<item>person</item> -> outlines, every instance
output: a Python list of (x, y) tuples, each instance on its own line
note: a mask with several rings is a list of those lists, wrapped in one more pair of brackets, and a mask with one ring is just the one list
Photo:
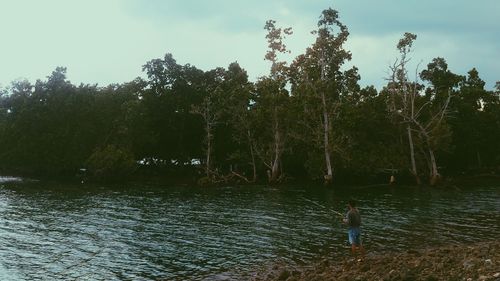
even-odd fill
[(349, 209), (344, 219), (344, 223), (348, 225), (348, 235), (349, 241), (351, 245), (351, 251), (354, 256), (358, 250), (364, 256), (364, 250), (361, 239), (361, 217), (359, 211), (356, 207), (356, 201), (351, 199), (348, 203), (348, 207)]

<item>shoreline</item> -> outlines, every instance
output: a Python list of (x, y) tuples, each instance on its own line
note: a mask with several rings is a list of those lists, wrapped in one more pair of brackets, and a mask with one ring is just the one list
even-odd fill
[(408, 250), (401, 252), (375, 253), (367, 253), (364, 258), (356, 257), (351, 257), (336, 261), (325, 259), (314, 264), (303, 267), (293, 267), (283, 264), (275, 265), (270, 269), (257, 273), (250, 281), (279, 281), (336, 280), (343, 281), (354, 280), (358, 281), (393, 280), (424, 280), (428, 281), (435, 280), (459, 280), (470, 281), (474, 280), (491, 281), (500, 281), (500, 240), (483, 242), (454, 244), (415, 250)]
[[(446, 189), (459, 191), (463, 188), (468, 188), (480, 185), (496, 185), (500, 184), (500, 174), (476, 174), (473, 175), (449, 177), (438, 185), (434, 186), (430, 186), (426, 184), (417, 185), (403, 182), (398, 182), (394, 184), (376, 182), (370, 183), (354, 183), (340, 182), (336, 184), (326, 186), (317, 181), (309, 180), (299, 180), (286, 182), (272, 185), (278, 187), (303, 185), (318, 188), (332, 188), (342, 190), (365, 189), (373, 189), (389, 187), (414, 187), (438, 189)], [(134, 184), (141, 183), (162, 186), (190, 186), (204, 188), (210, 188), (230, 185), (235, 186), (265, 186), (270, 184), (266, 182), (245, 183), (239, 182), (231, 183), (217, 184), (206, 186), (199, 185), (194, 178), (184, 177), (171, 178), (167, 177), (142, 177), (144, 176), (125, 178), (121, 181), (95, 181), (72, 176), (73, 177), (40, 177), (25, 175), (0, 173), (1, 182), (14, 182), (37, 181), (76, 184), (107, 184), (111, 185), (122, 184)]]

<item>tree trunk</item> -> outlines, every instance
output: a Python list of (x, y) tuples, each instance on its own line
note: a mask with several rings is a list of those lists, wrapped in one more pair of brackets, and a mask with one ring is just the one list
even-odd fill
[(425, 147), (419, 147), (421, 153), (424, 157), (428, 168), (428, 173), (430, 176), (433, 172), (432, 166), (432, 162), (430, 158), (430, 153), (428, 153), (428, 148), (427, 150), (425, 149), (429, 147), (427, 146)]
[(427, 147), (429, 158), (428, 160), (430, 165), (429, 164), (430, 174), (429, 183), (432, 187), (433, 186), (437, 184), (440, 178), (440, 174), (439, 174), (435, 156), (432, 148), (430, 143), (430, 139), (431, 139), (429, 135), (425, 129), (419, 122), (415, 122), (416, 124), (420, 129), (420, 131), (422, 135), (425, 139), (425, 143)]
[(209, 121), (206, 122), (207, 138), (207, 143), (206, 162), (206, 176), (209, 177), (210, 175), (210, 168), (211, 162), (210, 164), (211, 158), (211, 136), (211, 127)]
[(257, 172), (256, 167), (255, 156), (252, 142), (251, 137), (250, 130), (248, 130), (247, 133), (250, 149), (251, 157), (252, 161), (253, 175), (252, 182), (256, 182), (257, 178)]
[(280, 173), (279, 167), (281, 152), (280, 141), (281, 143), (281, 138), (279, 130), (279, 126), (277, 112), (277, 108), (275, 108), (274, 111), (274, 158), (272, 162), (271, 175), (269, 180), (271, 183), (275, 183), (278, 180), (279, 176), (279, 171)]
[[(329, 136), (330, 130), (329, 117), (326, 100), (325, 93), (323, 90), (321, 94), (323, 110), (324, 142), (324, 149), (326, 169), (326, 173), (327, 173), (324, 177), (324, 185), (331, 184), (333, 179), (333, 175), (330, 155), (329, 146)], [(324, 58), (327, 56), (323, 53), (320, 60), (321, 70), (321, 80), (324, 81), (326, 80), (326, 64)]]
[(324, 177), (324, 183), (327, 184), (331, 184), (333, 179), (333, 175), (330, 156), (329, 145), (329, 118), (327, 110), (326, 101), (324, 93), (322, 93), (323, 113), (324, 136), (324, 151), (327, 174)]
[(438, 171), (437, 165), (433, 150), (430, 147), (429, 149), (429, 153), (431, 165), (430, 184), (431, 186), (435, 186), (439, 181), (440, 177), (440, 175)]
[(407, 129), (409, 144), (410, 148), (411, 168), (410, 172), (411, 172), (415, 179), (417, 185), (420, 185), (421, 183), (420, 178), (419, 178), (416, 166), (415, 157), (414, 147), (412, 135), (410, 125), (407, 125)]
[(275, 149), (274, 158), (272, 166), (270, 182), (273, 183), (274, 183), (278, 180), (279, 176), (279, 165), (280, 151), (279, 147), (280, 135), (278, 131), (275, 131), (275, 136), (274, 134), (275, 142)]

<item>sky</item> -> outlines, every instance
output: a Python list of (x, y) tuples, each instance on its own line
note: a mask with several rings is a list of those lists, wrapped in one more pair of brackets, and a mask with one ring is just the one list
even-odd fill
[(274, 19), (279, 27), (292, 27), (294, 33), (285, 42), (292, 53), (286, 59), (290, 61), (313, 43), (315, 37), (311, 33), (315, 28), (321, 11), (330, 7), (338, 10), (341, 21), (349, 28), (350, 36), (344, 48), (352, 52), (352, 61), (345, 67), (358, 66), (362, 86), (374, 85), (380, 89), (386, 82), (388, 66), (399, 56), (395, 45), (405, 32), (417, 34), (410, 69), (423, 69), (435, 57), (444, 57), (451, 71), (464, 76), (475, 66), (488, 89), (492, 89), (500, 77), (500, 0), (404, 0), (254, 0), (250, 1), (230, 0), (6, 0), (0, 0), (0, 85), (7, 88), (13, 80), (26, 79), (34, 83), (38, 79), (44, 80), (58, 66), (67, 67), (67, 77), (74, 84), (97, 84), (101, 86), (130, 81), (139, 76), (144, 77), (142, 66), (149, 60), (163, 57), (170, 52), (180, 65), (190, 64), (204, 70), (227, 66), (236, 61), (247, 71), (252, 82), (269, 72), (270, 64), (263, 59), (267, 48), (264, 26), (267, 19)]

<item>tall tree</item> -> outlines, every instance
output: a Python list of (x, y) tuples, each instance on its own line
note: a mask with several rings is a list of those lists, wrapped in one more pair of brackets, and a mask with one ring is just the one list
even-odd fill
[(450, 164), (456, 172), (465, 172), (476, 171), (489, 166), (494, 166), (496, 156), (498, 152), (496, 141), (500, 135), (498, 133), (500, 126), (497, 122), (499, 114), (499, 103), (498, 96), (494, 92), (485, 90), (485, 82), (481, 79), (477, 70), (474, 67), (460, 83), (460, 88), (452, 105), (454, 111), (453, 117), (450, 121), (453, 131), (453, 146), (455, 150), (454, 156), (450, 160)]
[[(225, 74), (222, 93), (225, 95), (221, 100), (223, 108), (223, 116), (222, 118), (229, 129), (230, 135), (225, 138), (224, 146), (227, 151), (230, 140), (233, 142), (234, 149), (228, 152), (231, 154), (228, 156), (230, 160), (238, 164), (244, 170), (240, 171), (235, 167), (231, 169), (231, 173), (247, 182), (255, 182), (257, 179), (257, 157), (255, 151), (255, 136), (256, 132), (254, 124), (254, 112), (252, 109), (252, 103), (255, 104), (254, 99), (254, 89), (252, 84), (248, 80), (248, 73), (236, 62), (230, 64)], [(244, 166), (250, 166), (249, 172), (252, 176), (246, 176), (247, 172)]]
[(203, 122), (200, 117), (192, 112), (192, 107), (201, 104), (203, 97), (202, 87), (204, 76), (204, 72), (189, 64), (179, 65), (171, 54), (166, 54), (163, 59), (155, 59), (146, 63), (143, 68), (148, 77), (148, 91), (143, 92), (143, 100), (148, 112), (150, 123), (156, 135), (157, 152), (155, 156), (177, 166), (189, 163), (194, 159), (199, 159), (203, 158), (202, 144), (204, 135)]
[[(410, 59), (409, 56), (413, 42), (416, 38), (416, 35), (409, 33), (405, 33), (403, 37), (398, 43), (397, 47), (401, 55), (400, 59), (395, 61), (391, 68), (388, 89), (390, 93), (391, 97), (389, 101), (389, 110), (403, 122), (406, 126), (410, 150), (411, 172), (416, 180), (417, 184), (420, 184), (420, 178), (418, 174), (415, 157), (414, 131), (421, 140), (423, 145), (420, 149), (428, 164), (429, 170), (429, 181), (430, 185), (435, 185), (438, 181), (440, 177), (435, 153), (442, 136), (447, 134), (446, 119), (449, 113), (449, 105), (452, 93), (450, 88), (446, 93), (442, 94), (440, 89), (435, 88), (433, 91), (428, 91), (427, 97), (420, 94), (422, 87), (417, 81), (411, 81), (408, 74), (407, 65)], [(436, 70), (435, 64), (436, 59), (423, 74), (424, 77), (432, 78), (431, 72)]]
[(304, 107), (303, 113), (309, 121), (305, 125), (314, 136), (321, 136), (321, 142), (319, 146), (323, 149), (324, 169), (325, 173), (324, 177), (325, 183), (331, 183), (333, 179), (332, 150), (342, 151), (341, 143), (342, 137), (339, 130), (334, 129), (334, 123), (338, 116), (343, 96), (348, 94), (349, 88), (354, 89), (351, 85), (356, 85), (359, 78), (356, 68), (342, 72), (342, 66), (353, 57), (350, 52), (344, 49), (344, 44), (348, 37), (349, 33), (346, 26), (339, 21), (337, 11), (330, 8), (323, 11), (318, 22), (318, 29), (312, 33), (317, 35), (316, 41), (306, 52), (295, 60), (293, 66), (294, 88), (294, 95), (301, 96), (305, 104), (311, 103)]
[(292, 34), (291, 28), (277, 28), (274, 20), (268, 20), (264, 28), (269, 32), (266, 36), (269, 48), (264, 58), (271, 62), (270, 75), (260, 79), (257, 84), (257, 91), (260, 97), (257, 101), (259, 110), (263, 115), (267, 115), (265, 123), (269, 124), (266, 129), (270, 130), (272, 137), (272, 141), (267, 144), (263, 144), (259, 154), (265, 165), (269, 168), (268, 179), (271, 184), (280, 181), (282, 174), (282, 155), (284, 151), (285, 139), (283, 115), (286, 108), (286, 104), (288, 93), (286, 89), (288, 68), (285, 61), (280, 61), (279, 55), (284, 54), (289, 52), (283, 41), (287, 36)]
[(388, 106), (389, 111), (395, 116), (400, 117), (405, 125), (408, 138), (410, 161), (410, 173), (414, 176), (416, 184), (421, 184), (421, 181), (417, 171), (413, 133), (411, 125), (411, 119), (413, 119), (415, 114), (415, 100), (418, 94), (417, 84), (409, 81), (407, 65), (410, 60), (409, 56), (413, 42), (416, 38), (416, 35), (409, 33), (405, 33), (403, 38), (398, 43), (397, 48), (400, 53), (400, 58), (396, 60), (390, 68), (390, 73), (388, 88), (389, 95)]
[(215, 127), (219, 121), (221, 116), (222, 108), (221, 100), (222, 96), (222, 89), (221, 87), (223, 82), (225, 69), (220, 68), (215, 69), (205, 73), (203, 82), (200, 86), (200, 91), (204, 92), (204, 96), (200, 105), (193, 105), (192, 110), (193, 113), (198, 114), (202, 117), (204, 124), (205, 134), (205, 173), (208, 178), (215, 174), (212, 168), (212, 162), (213, 140)]

